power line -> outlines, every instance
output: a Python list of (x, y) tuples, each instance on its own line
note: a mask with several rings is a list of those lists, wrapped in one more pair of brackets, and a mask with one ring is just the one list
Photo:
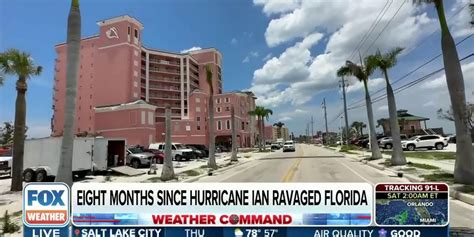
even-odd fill
[[(383, 17), (386, 13), (389, 8), (393, 2), (393, 0), (387, 0), (387, 1), (384, 6), (379, 13), (372, 23), (371, 25), (364, 35), (355, 48), (352, 52), (349, 58), (352, 59), (357, 51), (360, 50), (360, 49), (368, 38), (368, 36), (370, 36)], [(388, 8), (387, 6), (388, 4)], [(380, 16), (380, 20), (379, 18)]]
[(363, 55), (365, 55), (374, 44), (379, 38), (381, 35), (387, 28), (401, 9), (406, 3), (408, 1), (403, 1), (403, 2), (394, 14), (389, 20), (384, 27), (379, 33), (375, 39), (370, 45), (364, 52)]
[[(403, 85), (398, 88), (394, 89), (394, 94), (396, 94), (407, 89), (412, 87), (417, 84), (418, 84), (428, 79), (432, 76), (444, 70), (444, 67), (443, 67), (421, 77), (413, 81)], [(385, 94), (380, 96), (379, 96), (372, 100), (372, 104), (373, 104), (380, 101), (385, 99), (387, 95)], [(459, 62), (461, 62), (469, 58), (474, 56), (474, 53), (472, 53), (468, 55), (459, 60)], [(350, 110), (356, 109), (359, 108), (367, 106), (363, 104), (361, 105), (349, 108), (347, 109)]]
[[(420, 65), (407, 73), (398, 79), (391, 83), (391, 85), (393, 85), (407, 78), (412, 74), (438, 58), (442, 56), (442, 53), (439, 53), (439, 54)], [(461, 40), (457, 43), (456, 42), (456, 46), (460, 45), (462, 43), (474, 35), (472, 33)], [(349, 106), (353, 106), (362, 102), (365, 101), (365, 98), (363, 98), (353, 103)], [(382, 88), (373, 93), (372, 92), (372, 96), (381, 92), (385, 90), (386, 89)]]

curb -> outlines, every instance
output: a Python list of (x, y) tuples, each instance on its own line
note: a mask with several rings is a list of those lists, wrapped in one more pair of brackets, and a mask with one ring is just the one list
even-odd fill
[[(467, 194), (456, 190), (456, 187), (450, 186), (449, 196), (455, 199), (471, 205), (474, 205), (474, 195)], [(374, 168), (381, 170), (386, 170), (395, 174), (396, 174), (403, 171), (397, 171), (392, 169), (386, 168), (383, 166), (375, 164), (369, 163), (367, 161), (352, 157), (348, 157), (348, 158), (359, 161), (362, 163)], [(414, 175), (406, 174), (404, 172), (403, 176), (411, 182), (422, 182), (426, 181), (424, 179)]]

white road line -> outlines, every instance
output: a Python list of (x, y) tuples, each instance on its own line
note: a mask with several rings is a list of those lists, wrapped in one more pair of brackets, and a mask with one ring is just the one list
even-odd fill
[(371, 184), (373, 185), (376, 184), (372, 182), (366, 178), (361, 175), (353, 169), (349, 167), (349, 166), (345, 164), (340, 160), (338, 161), (345, 167), (355, 174), (362, 179)]

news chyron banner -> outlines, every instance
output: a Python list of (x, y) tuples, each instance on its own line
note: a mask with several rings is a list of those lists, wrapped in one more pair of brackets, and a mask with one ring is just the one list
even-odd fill
[(25, 186), (23, 192), (23, 232), (25, 237), (235, 237), (424, 237), (449, 237), (449, 190), (447, 184), (433, 183), (384, 183), (373, 186), (366, 183), (75, 183), (71, 190), (64, 183), (33, 183)]
[(207, 226), (263, 226), (267, 225), (278, 226), (366, 226), (371, 225), (374, 201), (373, 187), (366, 183), (295, 183), (156, 183), (146, 184), (118, 183), (75, 183), (72, 189), (72, 221), (75, 226), (109, 225), (114, 226)]

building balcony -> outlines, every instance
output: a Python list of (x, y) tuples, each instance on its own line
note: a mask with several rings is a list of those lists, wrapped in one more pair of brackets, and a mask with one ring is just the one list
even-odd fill
[[(171, 86), (161, 86), (149, 85), (149, 89), (153, 90), (170, 91), (176, 92), (180, 92), (180, 88), (179, 87)], [(142, 85), (142, 88), (146, 88), (145, 85)]]
[(151, 67), (149, 67), (149, 71), (153, 72), (166, 73), (171, 74), (180, 75), (180, 71), (178, 70), (173, 70), (161, 68)]
[(180, 100), (182, 99), (178, 96), (171, 96), (160, 94), (150, 94), (149, 97), (151, 99), (169, 100)]
[(168, 65), (176, 67), (180, 67), (180, 64), (178, 63), (165, 60), (151, 59), (150, 58), (150, 63), (164, 65)]
[[(181, 113), (171, 113), (171, 117), (181, 117)], [(156, 117), (164, 117), (166, 116), (165, 113), (158, 113), (157, 112)]]
[[(169, 78), (163, 77), (149, 77), (150, 82), (151, 81), (154, 81), (174, 83), (179, 83), (180, 85), (181, 81), (178, 79)], [(143, 77), (142, 79), (146, 81), (145, 77), (144, 79)]]

